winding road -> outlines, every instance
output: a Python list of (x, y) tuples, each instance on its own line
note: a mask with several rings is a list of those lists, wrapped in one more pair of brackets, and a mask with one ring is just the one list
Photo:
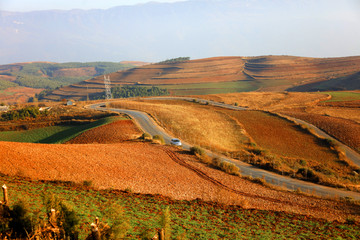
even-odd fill
[[(249, 164), (220, 155), (206, 150), (206, 153), (211, 157), (216, 157), (223, 161), (226, 161), (234, 164), (240, 169), (241, 175), (247, 176), (251, 176), (255, 178), (262, 178), (271, 184), (284, 187), (290, 190), (300, 190), (304, 192), (310, 193), (325, 197), (349, 197), (353, 199), (360, 200), (360, 193), (341, 190), (304, 181), (283, 176), (263, 170)], [(148, 114), (139, 111), (113, 108), (106, 108), (104, 103), (99, 103), (87, 106), (90, 108), (98, 110), (112, 111), (122, 113), (129, 115), (142, 130), (152, 135), (162, 135), (167, 145), (174, 136), (171, 136), (154, 121)], [(360, 154), (345, 146), (336, 140), (335, 140), (345, 152), (348, 158), (352, 160), (356, 165), (360, 166)], [(239, 107), (217, 102), (199, 99), (195, 99), (198, 102), (207, 103), (216, 106), (236, 110), (245, 110), (246, 108)], [(321, 130), (310, 124), (294, 118), (294, 120), (302, 124), (304, 124), (315, 130), (318, 135), (327, 138), (332, 138)], [(156, 98), (146, 98), (149, 99), (176, 100), (182, 100), (193, 101), (194, 98), (182, 97), (160, 97)], [(182, 141), (184, 150), (189, 150), (192, 145)]]

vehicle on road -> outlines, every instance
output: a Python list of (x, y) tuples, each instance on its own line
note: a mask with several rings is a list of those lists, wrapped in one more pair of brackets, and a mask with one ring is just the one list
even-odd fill
[(171, 139), (171, 143), (170, 141), (171, 145), (182, 146), (182, 144), (180, 140), (176, 138)]

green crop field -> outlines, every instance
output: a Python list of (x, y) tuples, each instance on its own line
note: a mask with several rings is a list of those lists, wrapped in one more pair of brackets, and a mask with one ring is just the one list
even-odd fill
[(162, 88), (166, 88), (173, 95), (179, 96), (180, 95), (198, 95), (217, 94), (224, 93), (245, 92), (252, 91), (258, 89), (255, 83), (251, 81), (237, 81), (235, 82), (226, 82), (210, 83), (188, 84), (163, 85), (156, 85), (157, 87)]
[(74, 126), (73, 125), (67, 126), (54, 126), (42, 128), (23, 131), (10, 131), (0, 132), (0, 141), (24, 142), (35, 143), (63, 143), (75, 137), (84, 132), (93, 128), (108, 124), (116, 120), (122, 119), (118, 117), (106, 117), (108, 118), (101, 119), (94, 122), (82, 125), (78, 125)]
[(97, 216), (103, 221), (107, 221), (103, 217), (109, 206), (115, 203), (123, 210), (123, 218), (128, 221), (131, 227), (125, 239), (140, 239), (142, 232), (151, 230), (155, 234), (155, 229), (160, 226), (159, 219), (164, 208), (169, 207), (171, 215), (172, 238), (181, 237), (177, 239), (360, 239), (360, 225), (355, 223), (348, 223), (330, 222), (300, 215), (278, 212), (249, 209), (244, 209), (238, 206), (227, 206), (215, 203), (204, 202), (200, 200), (186, 201), (173, 200), (159, 195), (146, 195), (116, 190), (98, 190), (71, 183), (61, 183), (38, 181), (30, 181), (19, 178), (0, 175), (1, 184), (8, 185), (10, 205), (19, 200), (26, 202), (29, 210), (33, 216), (37, 215), (46, 219), (43, 205), (42, 196), (47, 195), (54, 195), (68, 203), (77, 214), (80, 221), (78, 228), (80, 232), (80, 239), (84, 239), (86, 235), (90, 233), (90, 225)]
[(347, 101), (351, 101), (360, 100), (360, 92), (344, 92), (341, 91), (337, 92), (322, 92), (330, 95), (333, 97), (329, 100), (325, 101), (326, 102), (330, 102)]

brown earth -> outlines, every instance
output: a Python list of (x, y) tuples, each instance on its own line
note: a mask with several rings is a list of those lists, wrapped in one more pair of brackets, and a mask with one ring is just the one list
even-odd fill
[[(194, 60), (177, 63), (167, 64), (153, 64), (134, 68), (127, 70), (109, 74), (112, 85), (141, 84), (148, 85), (202, 83), (221, 82), (244, 81), (251, 81), (263, 91), (281, 91), (291, 87), (305, 85), (311, 83), (331, 80), (352, 75), (359, 71), (360, 63), (360, 57), (328, 58), (310, 58), (286, 56), (263, 56), (261, 57), (218, 57)], [(87, 93), (96, 93), (104, 91), (103, 76), (99, 76), (92, 79), (86, 80), (80, 83), (64, 87), (54, 91), (52, 95), (48, 96), (48, 100), (58, 100), (64, 97), (78, 99), (86, 97)]]
[(85, 132), (65, 143), (68, 144), (80, 144), (101, 143), (119, 143), (130, 140), (135, 139), (141, 136), (142, 133), (135, 125), (132, 120), (121, 120), (109, 124), (92, 129)]
[(39, 93), (44, 89), (39, 89), (24, 87), (19, 87), (21, 86), (17, 87), (14, 87), (3, 90), (1, 94), (0, 95), (0, 102), (5, 102), (3, 103), (11, 104), (26, 103), (30, 97), (34, 97), (36, 93), (37, 94)]
[(354, 121), (346, 119), (322, 115), (318, 114), (314, 114), (301, 112), (291, 112), (285, 111), (281, 113), (306, 121), (316, 126), (335, 138), (344, 143), (348, 146), (357, 151), (360, 152), (360, 124)]
[(0, 142), (0, 172), (9, 175), (19, 175), (35, 179), (73, 181), (77, 182), (92, 181), (94, 185), (100, 188), (130, 189), (134, 192), (165, 195), (177, 199), (189, 199), (201, 198), (208, 201), (215, 201), (228, 204), (239, 204), (248, 208), (252, 208), (281, 211), (297, 213), (332, 220), (344, 220), (350, 216), (360, 220), (360, 206), (352, 205), (347, 203), (310, 197), (284, 191), (273, 190), (235, 176), (229, 175), (199, 163), (196, 158), (181, 150), (171, 147), (139, 142), (130, 142), (118, 144), (81, 144), (53, 145)]

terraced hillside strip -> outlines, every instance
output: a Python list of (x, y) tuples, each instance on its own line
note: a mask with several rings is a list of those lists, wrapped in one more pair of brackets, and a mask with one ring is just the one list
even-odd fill
[[(80, 233), (80, 239), (84, 239), (89, 234), (90, 224), (94, 219), (95, 214), (102, 221), (106, 221), (105, 212), (111, 204), (116, 203), (122, 207), (131, 227), (130, 231), (126, 237), (130, 239), (139, 239), (144, 231), (149, 228), (155, 233), (155, 229), (159, 227), (158, 218), (164, 208), (169, 207), (171, 215), (172, 237), (180, 236), (189, 239), (234, 239), (234, 237), (241, 239), (252, 239), (256, 236), (277, 239), (292, 239), (295, 235), (308, 239), (314, 239), (318, 238), (329, 239), (342, 237), (344, 239), (358, 239), (360, 230), (358, 224), (344, 223), (313, 218), (305, 215), (291, 214), (281, 211), (268, 211), (252, 209), (245, 209), (240, 206), (232, 206), (224, 205), (214, 202), (205, 202), (199, 199), (190, 201), (185, 200), (180, 201), (159, 195), (137, 194), (116, 190), (98, 190), (82, 186), (58, 183), (33, 181), (28, 179), (9, 177), (0, 174), (1, 183), (6, 183), (10, 192), (10, 202), (14, 203), (19, 199), (25, 200), (30, 207), (31, 212), (40, 212), (40, 216), (45, 216), (41, 196), (46, 188), (46, 194), (53, 194), (73, 206), (80, 219), (79, 229)], [(351, 208), (351, 206), (341, 205)]]
[(238, 106), (245, 107), (252, 109), (256, 109), (263, 110), (272, 111), (280, 109), (287, 109), (298, 108), (302, 107), (313, 106), (317, 104), (322, 101), (327, 100), (331, 98), (327, 93), (306, 93), (284, 92), (243, 92), (241, 93), (213, 94), (210, 95), (194, 96), (203, 99), (211, 100), (217, 102), (223, 102), (227, 104), (232, 105), (237, 104)]
[[(328, 82), (330, 89), (334, 83), (341, 82), (344, 77), (345, 89), (348, 87), (345, 83), (351, 82), (349, 79), (355, 78), (360, 66), (360, 57), (328, 58), (310, 58), (286, 56), (263, 56), (259, 57), (220, 57), (192, 60), (178, 63), (166, 64), (153, 64), (134, 68), (109, 74), (113, 86), (124, 85), (155, 85), (168, 86), (179, 85), (183, 94), (199, 94), (199, 91), (186, 92), (184, 88), (189, 88), (189, 84), (202, 84), (206, 83), (211, 84), (228, 82), (239, 83), (239, 87), (235, 91), (251, 91), (257, 89), (263, 91), (279, 91), (316, 82)], [(103, 76), (99, 76), (94, 78), (86, 80), (80, 83), (64, 87), (53, 91), (53, 94), (48, 96), (48, 99), (57, 100), (61, 99), (65, 97), (77, 99), (85, 98), (87, 94), (103, 92), (104, 90)], [(216, 93), (215, 87), (212, 92), (205, 92), (200, 94)], [(225, 92), (221, 88), (218, 93)]]
[[(0, 172), (9, 176), (19, 175), (35, 180), (70, 181), (80, 183), (84, 181), (91, 181), (96, 188), (128, 189), (134, 193), (159, 194), (180, 200), (193, 200), (198, 198), (219, 203), (240, 205), (249, 208), (280, 211), (301, 214), (331, 220), (339, 220), (344, 221), (348, 216), (359, 220), (359, 206), (355, 204), (300, 195), (295, 193), (270, 189), (266, 187), (238, 177), (230, 175), (202, 164), (193, 156), (175, 148), (145, 143), (93, 144), (45, 145), (41, 144), (13, 143), (0, 142), (1, 164)], [(168, 155), (169, 150), (180, 161), (186, 164), (182, 165), (175, 161)], [(195, 173), (194, 169), (198, 172), (202, 172), (202, 177)], [(220, 184), (213, 184), (214, 180)]]
[(125, 141), (132, 140), (136, 139), (141, 136), (142, 133), (135, 125), (132, 120), (119, 120), (112, 123), (107, 124), (87, 131), (65, 143), (70, 144), (81, 144), (102, 143), (120, 143)]
[(360, 152), (360, 123), (347, 119), (328, 116), (317, 114), (306, 113), (298, 112), (284, 112), (283, 113), (290, 116), (306, 121), (316, 126), (353, 149), (358, 152)]

